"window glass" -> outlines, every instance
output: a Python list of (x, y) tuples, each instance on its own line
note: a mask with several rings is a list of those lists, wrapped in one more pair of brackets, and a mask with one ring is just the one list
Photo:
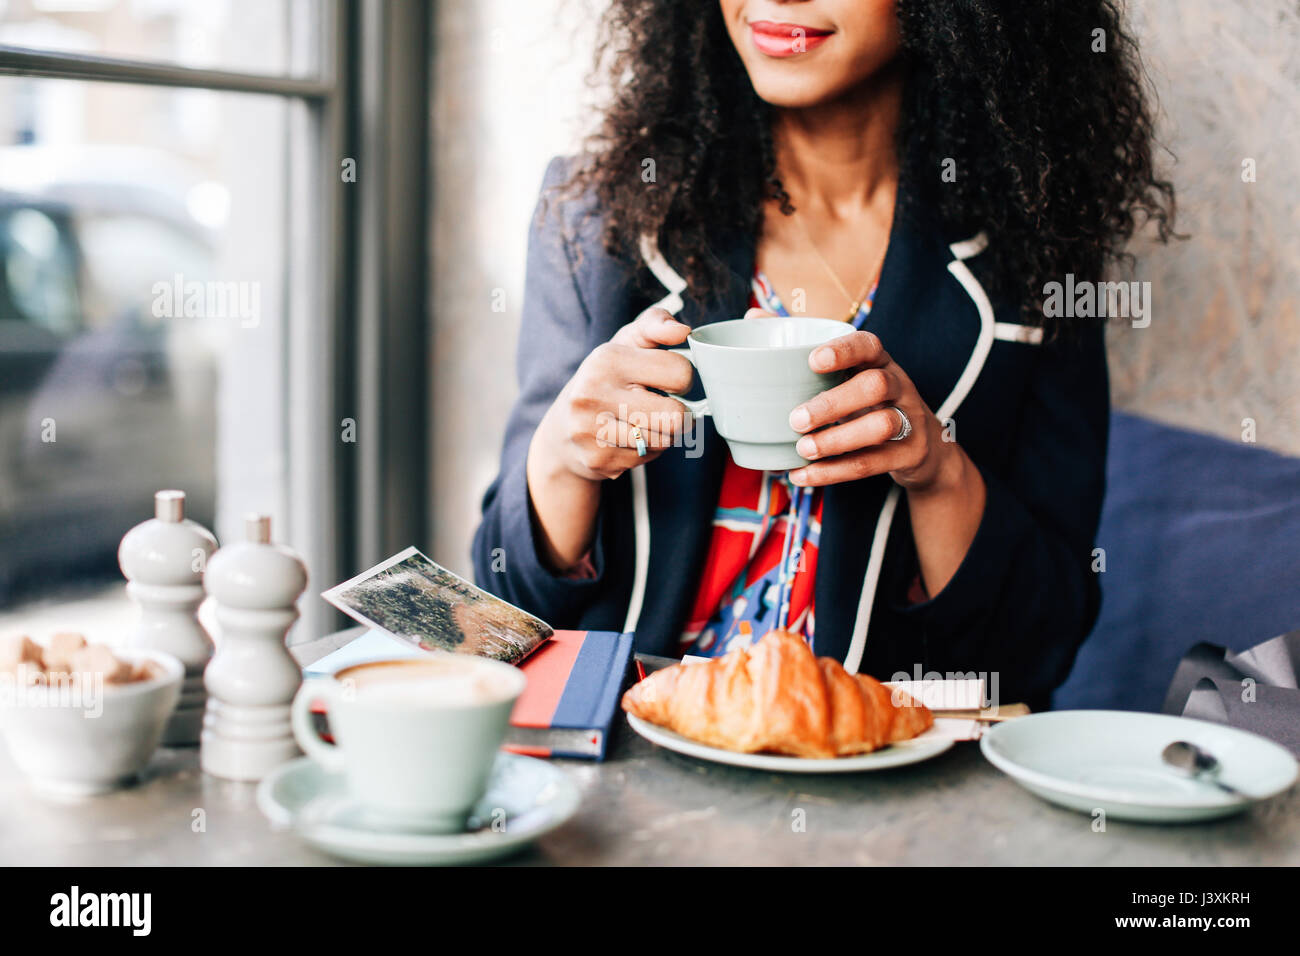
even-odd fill
[(188, 67), (271, 75), (311, 76), (318, 72), (319, 37), (315, 25), (325, 4), (322, 0), (0, 0), (0, 44), (36, 49), (168, 63)]
[(5, 270), (0, 282), (0, 317), (45, 328), (57, 334), (71, 334), (77, 330), (80, 315), (76, 284), (76, 269), (70, 229), (65, 218), (50, 210), (18, 201), (18, 197), (11, 197), (10, 202), (0, 197), (0, 256)]
[(0, 606), (93, 578), (120, 586), (115, 554), (124, 531), (151, 515), (154, 491), (174, 487), (188, 491), (190, 515), (221, 533), (236, 527), (244, 509), (283, 513), (285, 497), (285, 317), (292, 300), (286, 280), (288, 130), (295, 103), (281, 97), (62, 80), (0, 77), (0, 448)]

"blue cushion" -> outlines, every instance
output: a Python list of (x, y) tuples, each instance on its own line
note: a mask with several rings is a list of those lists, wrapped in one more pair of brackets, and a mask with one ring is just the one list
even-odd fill
[(1106, 495), (1097, 545), (1105, 551), (1106, 568), (1101, 578), (1103, 600), (1099, 621), (1079, 652), (1073, 672), (1054, 698), (1055, 708), (1106, 708), (1158, 711), (1179, 660), (1193, 644), (1203, 640), (1238, 651), (1300, 626), (1300, 459), (1279, 455), (1254, 444), (1229, 441), (1159, 424), (1133, 415), (1117, 413), (1112, 416)]

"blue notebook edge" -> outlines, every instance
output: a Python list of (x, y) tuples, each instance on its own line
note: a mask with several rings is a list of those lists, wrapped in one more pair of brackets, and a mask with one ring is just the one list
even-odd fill
[[(619, 712), (619, 703), (634, 656), (632, 632), (621, 632), (589, 630), (564, 690), (561, 703), (552, 719), (552, 728), (600, 731), (599, 760), (604, 760)], [(571, 683), (582, 676), (579, 662), (585, 659), (590, 662), (580, 665), (585, 669), (605, 672), (604, 684), (591, 697), (591, 707), (587, 709), (585, 717), (561, 711)], [(589, 754), (576, 754), (553, 752), (553, 755), (590, 757)], [(613, 637), (605, 642), (591, 640), (596, 635)], [(601, 656), (597, 659), (594, 654), (588, 654), (588, 647), (599, 649)], [(622, 667), (613, 666), (621, 657)]]

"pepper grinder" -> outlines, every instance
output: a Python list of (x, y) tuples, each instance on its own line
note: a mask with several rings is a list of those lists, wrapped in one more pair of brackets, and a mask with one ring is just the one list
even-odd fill
[(286, 632), (299, 616), (295, 603), (307, 586), (307, 572), (301, 559), (291, 549), (271, 543), (271, 520), (266, 515), (250, 515), (246, 520), (246, 540), (221, 549), (210, 562), (203, 585), (214, 600), (219, 636), (217, 651), (207, 668), (205, 682), (209, 695), (202, 733), (200, 761), (203, 772), (226, 779), (255, 782), (300, 752), (291, 730), (290, 705), (301, 682), (301, 671), (285, 645)]
[(131, 529), (122, 539), (118, 553), (119, 565), (128, 582), (126, 591), (139, 608), (138, 625), (125, 642), (128, 647), (164, 651), (177, 657), (186, 668), (179, 702), (164, 732), (163, 743), (170, 746), (198, 744), (206, 697), (202, 673), (213, 654), (213, 643), (195, 614), (204, 597), (202, 582), (207, 562), (219, 545), (212, 532), (184, 516), (186, 495), (183, 491), (165, 490), (155, 493), (155, 517)]

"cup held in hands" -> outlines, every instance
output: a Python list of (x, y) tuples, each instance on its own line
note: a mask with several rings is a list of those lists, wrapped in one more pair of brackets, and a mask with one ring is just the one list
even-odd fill
[(758, 470), (782, 471), (801, 467), (808, 463), (794, 448), (801, 435), (789, 427), (789, 416), (795, 407), (847, 379), (847, 372), (819, 373), (811, 371), (808, 358), (816, 347), (855, 330), (846, 323), (832, 319), (805, 317), (766, 317), (718, 322), (695, 329), (687, 339), (688, 347), (671, 350), (687, 357), (697, 370), (707, 397), (697, 402), (674, 395), (694, 416), (711, 415), (719, 434), (727, 441), (734, 461), (742, 467)]

